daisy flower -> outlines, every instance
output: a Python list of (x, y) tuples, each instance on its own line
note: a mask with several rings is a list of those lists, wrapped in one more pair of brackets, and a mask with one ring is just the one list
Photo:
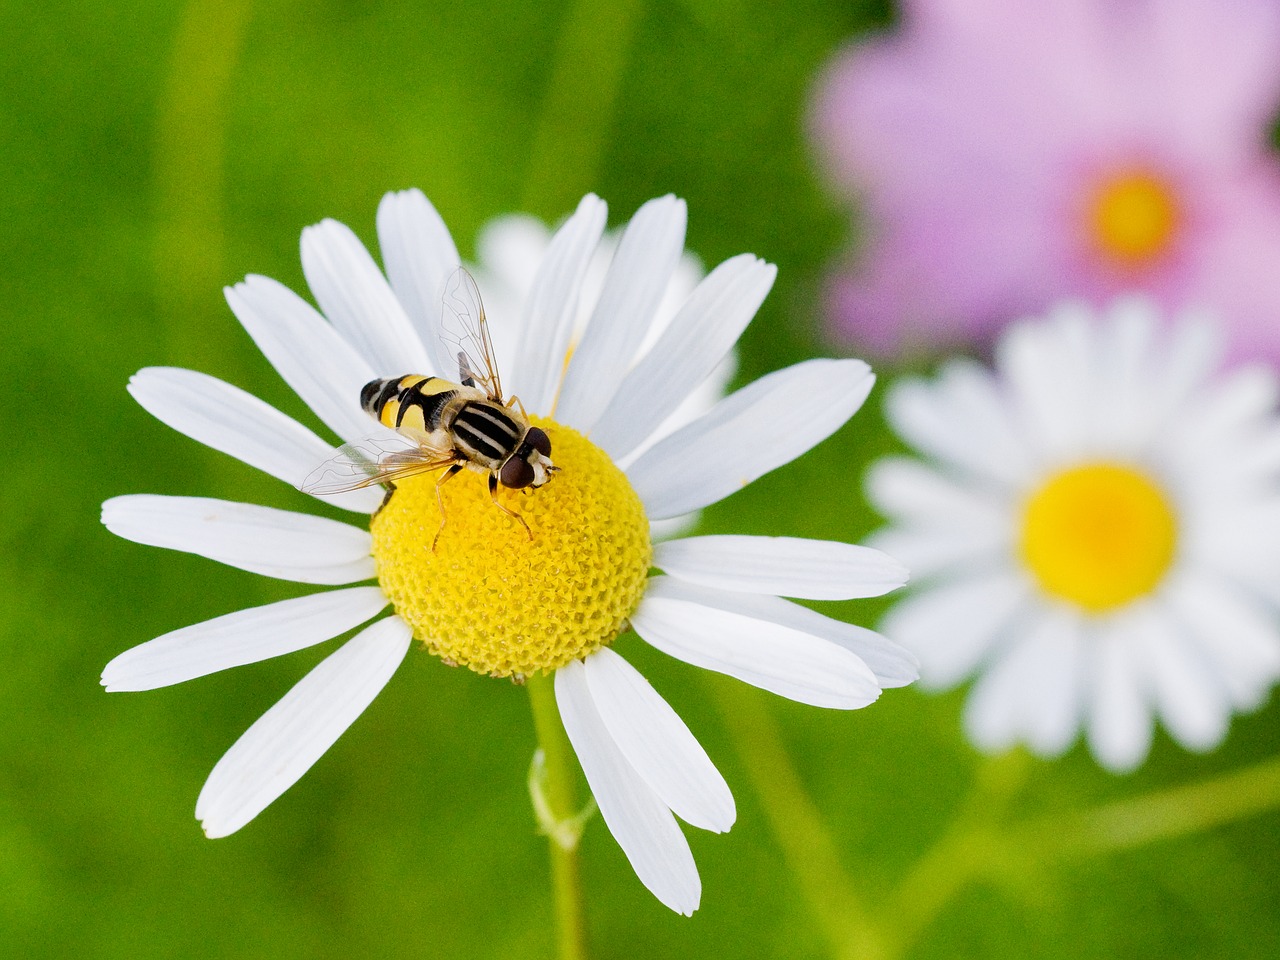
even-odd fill
[(1214, 377), (1221, 351), (1213, 325), (1185, 315), (1168, 331), (1149, 300), (1118, 300), (1101, 319), (1080, 305), (1061, 305), (1045, 320), (1019, 322), (997, 344), (994, 374), (970, 360), (948, 360), (933, 381), (914, 379), (898, 382), (887, 396), (888, 419), (901, 436), (933, 459), (886, 458), (868, 474), (868, 496), (892, 522), (873, 542), (907, 560), (918, 579), (918, 590), (891, 610), (880, 627), (920, 656), (922, 683), (939, 690), (976, 676), (964, 713), (969, 737), (982, 749), (996, 752), (1020, 740), (1045, 757), (1065, 752), (1082, 726), (1096, 759), (1115, 772), (1134, 768), (1149, 752), (1156, 717), (1189, 750), (1209, 750), (1224, 738), (1232, 711), (1257, 709), (1280, 674), (1280, 641), (1275, 614), (1280, 602), (1280, 422), (1275, 415), (1277, 376), (1259, 365)]
[(958, 3), (953, 0), (908, 0), (897, 33), (856, 45), (837, 55), (817, 89), (812, 118), (815, 139), (833, 184), (866, 210), (866, 243), (850, 264), (834, 272), (829, 289), (830, 316), (839, 333), (878, 352), (992, 338), (1007, 318), (1046, 309), (1059, 298), (1081, 296), (1100, 303), (1132, 289), (1151, 293), (1168, 313), (1189, 304), (1216, 304), (1231, 324), (1228, 349), (1233, 357), (1280, 359), (1280, 329), (1273, 320), (1280, 284), (1280, 173), (1267, 136), (1280, 98), (1280, 6), (1268, 0), (1133, 0), (1047, 0), (1041, 3)]
[[(671, 656), (809, 704), (845, 709), (867, 706), (885, 688), (914, 680), (914, 658), (876, 633), (831, 620), (781, 597), (830, 599), (879, 595), (905, 582), (904, 567), (874, 549), (832, 542), (737, 536), (696, 537), (652, 544), (649, 523), (698, 510), (798, 456), (839, 428), (867, 397), (874, 377), (858, 360), (812, 360), (775, 372), (718, 402), (706, 413), (631, 457), (722, 361), (770, 289), (776, 268), (748, 254), (729, 259), (700, 281), (647, 352), (640, 347), (681, 260), (686, 214), (684, 202), (668, 195), (643, 205), (623, 232), (584, 331), (573, 340), (583, 280), (605, 228), (606, 205), (589, 194), (553, 237), (521, 308), (520, 337), (498, 363), (506, 385), (550, 438), (557, 474), (526, 496), (504, 488), (499, 495), (521, 513), (529, 531), (491, 503), (483, 477), (465, 471), (440, 490), (448, 523), (431, 549), (441, 518), (434, 473), (400, 480), (382, 507), (383, 491), (365, 488), (330, 498), (338, 506), (370, 519), (349, 523), (273, 507), (193, 497), (144, 495), (118, 497), (104, 504), (103, 521), (113, 533), (141, 543), (186, 551), (267, 576), (334, 587), (180, 629), (123, 653), (103, 671), (108, 690), (150, 689), (295, 651), (360, 628), (247, 730), (214, 767), (195, 808), (208, 836), (222, 837), (240, 829), (304, 774), (387, 684), (414, 641), (443, 659), (495, 677), (554, 677), (554, 699), (602, 816), (643, 882), (665, 905), (687, 915), (700, 903), (700, 880), (675, 815), (696, 827), (725, 832), (736, 818), (733, 797), (709, 758), (664, 699), (610, 646), (626, 628)], [(350, 229), (330, 219), (303, 232), (301, 262), (319, 311), (276, 281), (253, 275), (226, 292), (231, 309), (280, 374), (338, 439), (355, 443), (379, 429), (360, 405), (361, 388), (376, 378), (458, 369), (456, 357), (440, 335), (441, 291), (460, 259), (441, 217), (419, 191), (386, 195), (376, 218), (386, 277)], [(193, 438), (296, 486), (335, 451), (328, 441), (254, 397), (200, 372), (147, 368), (131, 379), (130, 392), (155, 417)]]

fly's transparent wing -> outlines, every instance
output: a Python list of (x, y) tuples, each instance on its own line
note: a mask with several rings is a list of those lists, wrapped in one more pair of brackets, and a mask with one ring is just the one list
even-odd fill
[(324, 462), (305, 478), (298, 488), (306, 493), (321, 496), (333, 495), (440, 469), (454, 462), (456, 458), (451, 451), (383, 438), (371, 438), (359, 442), (347, 444), (339, 448), (335, 456)]
[(466, 385), (474, 385), (485, 391), (489, 399), (502, 404), (504, 399), (494, 350), (479, 290), (474, 279), (464, 268), (459, 267), (448, 279), (444, 287), (441, 320), (441, 337), (450, 350), (457, 355), (460, 381)]

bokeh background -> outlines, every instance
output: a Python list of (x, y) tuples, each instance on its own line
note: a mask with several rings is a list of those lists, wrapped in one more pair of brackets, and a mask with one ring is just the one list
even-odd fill
[[(102, 500), (126, 492), (212, 495), (296, 508), (308, 499), (155, 423), (124, 392), (128, 375), (145, 365), (193, 366), (225, 379), (314, 424), (229, 314), (220, 288), (256, 271), (305, 290), (296, 248), (302, 226), (333, 215), (372, 243), (375, 205), (386, 190), (419, 185), (442, 211), (466, 257), (487, 218), (521, 209), (555, 221), (588, 189), (608, 199), (615, 225), (647, 198), (672, 190), (690, 202), (689, 247), (709, 265), (746, 250), (778, 263), (780, 279), (740, 347), (740, 381), (824, 351), (818, 312), (821, 267), (850, 240), (849, 218), (821, 189), (801, 130), (813, 74), (845, 39), (893, 20), (887, 2), (717, 0), (450, 4), (201, 0), (184, 3), (6, 0), (0, 7), (0, 311), (5, 463), (0, 671), (0, 956), (76, 958), (551, 957), (552, 937), (545, 840), (536, 835), (524, 785), (534, 741), (524, 691), (413, 655), (365, 715), (302, 781), (235, 837), (206, 841), (191, 813), (199, 787), (224, 749), (334, 645), (149, 693), (105, 695), (96, 683), (101, 666), (122, 650), (179, 626), (306, 590), (113, 538), (97, 522)], [(938, 697), (897, 689), (863, 712), (822, 712), (700, 674), (624, 636), (620, 647), (689, 722), (736, 791), (740, 819), (727, 837), (688, 831), (704, 882), (703, 906), (691, 920), (672, 915), (643, 889), (599, 819), (587, 828), (582, 855), (594, 957), (1259, 957), (1280, 955), (1280, 852), (1274, 811), (1124, 849), (1042, 853), (1036, 843), (1083, 812), (1243, 768), (1276, 752), (1280, 710), (1237, 719), (1222, 749), (1191, 756), (1159, 735), (1150, 761), (1127, 778), (1102, 773), (1080, 746), (1058, 762), (978, 757), (959, 731), (961, 693)], [(864, 466), (893, 446), (874, 399), (850, 424), (807, 456), (707, 511), (704, 530), (860, 538), (877, 526), (859, 492)], [(876, 603), (825, 604), (825, 611), (871, 625)]]

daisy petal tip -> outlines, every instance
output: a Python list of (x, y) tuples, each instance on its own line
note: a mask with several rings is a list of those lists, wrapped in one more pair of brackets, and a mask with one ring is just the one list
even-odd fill
[(207, 839), (213, 840), (225, 838), (235, 832), (237, 828), (228, 828), (226, 824), (222, 824), (215, 821), (211, 818), (201, 820), (201, 829)]

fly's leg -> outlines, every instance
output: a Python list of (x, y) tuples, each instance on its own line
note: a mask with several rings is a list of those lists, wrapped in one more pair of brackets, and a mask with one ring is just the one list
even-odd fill
[(534, 539), (528, 524), (521, 515), (505, 506), (498, 501), (497, 496), (498, 479), (496, 474), (490, 473), (488, 483), (490, 496), (493, 504), (509, 516), (521, 523), (529, 537), (530, 541)]
[(441, 489), (445, 483), (463, 469), (463, 463), (453, 463), (441, 476), (436, 485), (436, 495), (441, 518), (440, 524), (431, 546), (431, 552), (435, 552), (439, 537), (445, 528), (446, 518), (442, 497)]
[(505, 406), (509, 408), (513, 406), (518, 407), (525, 420), (528, 421), (529, 416), (518, 396), (513, 395), (506, 401)]
[(377, 516), (388, 504), (396, 488), (395, 483), (391, 481), (384, 483), (385, 491), (384, 496), (379, 506), (374, 512), (373, 516)]

